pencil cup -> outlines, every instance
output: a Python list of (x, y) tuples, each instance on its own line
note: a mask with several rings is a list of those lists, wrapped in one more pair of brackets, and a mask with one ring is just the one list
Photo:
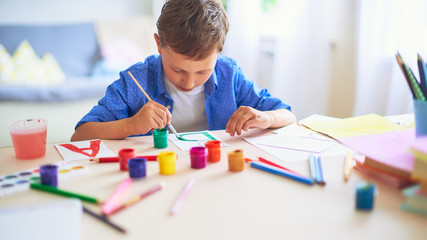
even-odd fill
[(204, 147), (192, 147), (190, 150), (191, 164), (191, 168), (196, 169), (201, 169), (206, 167), (207, 157), (207, 149)]
[(228, 153), (228, 159), (229, 167), (229, 171), (235, 172), (239, 172), (244, 170), (244, 163), (245, 165), (243, 150), (239, 149), (237, 149), (233, 151)]
[(372, 210), (374, 202), (374, 198), (376, 194), (376, 188), (374, 184), (365, 182), (361, 182), (356, 185), (356, 208), (357, 210), (368, 211)]
[(129, 176), (129, 177), (133, 179), (137, 179), (144, 178), (146, 175), (146, 161), (148, 161), (144, 158), (132, 158), (128, 160)]
[(160, 149), (167, 148), (168, 146), (168, 130), (165, 128), (161, 128), (159, 129), (154, 129), (153, 131), (154, 147)]
[(48, 165), (44, 165), (40, 166), (39, 170), (40, 172), (41, 184), (46, 185), (52, 186), (53, 187), (57, 187), (58, 185), (58, 166), (51, 164), (46, 164)]
[(163, 175), (170, 175), (175, 173), (176, 171), (176, 164), (177, 156), (175, 152), (169, 151), (163, 151), (158, 154), (157, 159), (159, 163), (159, 173)]
[(212, 163), (219, 162), (221, 158), (221, 149), (222, 145), (221, 141), (217, 140), (212, 140), (214, 141), (209, 141), (205, 143), (205, 147), (206, 147), (208, 151), (207, 160), (209, 162), (214, 162)]
[(119, 156), (120, 170), (123, 171), (128, 171), (128, 160), (132, 158), (135, 158), (136, 154), (134, 149), (130, 148), (126, 148), (119, 150)]
[(28, 119), (24, 120), (20, 120), (9, 123), (9, 129), (15, 152), (16, 158), (19, 159), (34, 159), (39, 158), (44, 156), (46, 151), (47, 127), (47, 121), (43, 119)]
[(427, 102), (424, 102), (420, 100), (415, 99), (414, 102), (415, 123), (416, 132), (416, 136), (418, 137), (423, 136), (427, 136)]

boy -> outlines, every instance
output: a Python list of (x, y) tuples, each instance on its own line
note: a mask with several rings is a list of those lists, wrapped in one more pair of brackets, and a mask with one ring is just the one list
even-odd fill
[[(252, 128), (279, 128), (295, 121), (295, 116), (290, 111), (290, 107), (277, 98), (273, 98), (266, 89), (261, 90), (245, 76), (234, 60), (218, 55), (222, 50), (229, 25), (226, 13), (221, 3), (216, 0), (170, 0), (165, 3), (157, 23), (158, 33), (154, 35), (159, 54), (147, 57), (144, 63), (139, 62), (119, 74), (120, 78), (108, 87), (105, 95), (91, 111), (81, 119), (77, 125), (71, 141), (94, 139), (121, 139), (129, 136), (151, 134), (151, 129), (162, 128), (171, 123), (178, 132), (224, 129), (232, 136)], [(148, 101), (127, 72), (130, 71), (153, 101)]]

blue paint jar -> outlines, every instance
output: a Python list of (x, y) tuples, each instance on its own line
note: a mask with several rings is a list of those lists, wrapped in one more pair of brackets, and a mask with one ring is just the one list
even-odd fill
[(133, 179), (137, 179), (144, 178), (146, 175), (146, 164), (147, 160), (144, 158), (132, 158), (128, 160), (129, 176), (129, 177)]
[(356, 185), (356, 209), (358, 210), (365, 211), (369, 211), (373, 209), (374, 200), (376, 193), (376, 187), (374, 184), (366, 182), (361, 182)]

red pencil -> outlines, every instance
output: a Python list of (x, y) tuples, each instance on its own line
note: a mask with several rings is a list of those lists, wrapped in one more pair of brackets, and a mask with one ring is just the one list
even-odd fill
[[(89, 160), (92, 161), (100, 163), (106, 163), (119, 162), (119, 158), (117, 157), (105, 157), (101, 158), (97, 158), (91, 159)], [(150, 155), (148, 156), (136, 156), (136, 158), (144, 158), (148, 160), (146, 161), (156, 161), (157, 159), (157, 155)]]
[(268, 160), (261, 157), (259, 157), (259, 161), (270, 165), (273, 166), (286, 170), (291, 172), (302, 176), (302, 175), (294, 171), (287, 168), (283, 167)]

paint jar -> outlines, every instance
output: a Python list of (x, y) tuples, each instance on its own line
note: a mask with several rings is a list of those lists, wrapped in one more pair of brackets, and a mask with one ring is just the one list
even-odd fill
[(48, 164), (40, 166), (39, 170), (40, 174), (41, 184), (46, 185), (52, 186), (53, 187), (57, 187), (58, 185), (58, 166), (56, 165), (51, 164)]
[(205, 143), (205, 147), (207, 148), (208, 152), (207, 161), (210, 162), (214, 162), (212, 163), (219, 162), (221, 159), (221, 151), (222, 145), (221, 141), (217, 140), (212, 140), (214, 141), (209, 141)]
[(20, 120), (9, 123), (9, 129), (15, 152), (16, 158), (19, 159), (34, 159), (39, 158), (44, 156), (46, 151), (47, 127), (47, 121), (43, 119), (28, 119), (24, 120)]
[(423, 136), (427, 136), (427, 102), (423, 102), (422, 100), (414, 100), (414, 106), (415, 120), (415, 124), (416, 136), (418, 137)]
[(129, 148), (125, 148), (120, 150), (119, 151), (118, 155), (119, 159), (120, 169), (122, 171), (128, 171), (128, 160), (132, 158), (135, 158), (136, 154), (135, 149)]
[(154, 147), (160, 149), (167, 148), (168, 146), (168, 130), (165, 128), (161, 128), (159, 129), (154, 129), (153, 131)]
[(175, 152), (169, 151), (163, 151), (158, 154), (157, 159), (159, 163), (159, 173), (165, 175), (170, 175), (175, 173), (176, 171), (176, 164), (177, 156)]
[(356, 185), (356, 208), (357, 210), (368, 211), (372, 210), (374, 202), (374, 198), (376, 194), (376, 188), (374, 184), (366, 182), (361, 182)]
[(239, 172), (243, 170), (244, 170), (244, 163), (245, 165), (243, 150), (239, 149), (237, 149), (233, 151), (228, 153), (228, 159), (229, 167), (229, 171), (235, 172)]
[(133, 179), (137, 179), (144, 178), (146, 175), (146, 164), (147, 160), (144, 158), (132, 158), (128, 160), (129, 176), (129, 177)]
[(191, 164), (191, 168), (196, 169), (201, 169), (206, 167), (207, 159), (207, 149), (204, 147), (192, 147), (190, 150)]

